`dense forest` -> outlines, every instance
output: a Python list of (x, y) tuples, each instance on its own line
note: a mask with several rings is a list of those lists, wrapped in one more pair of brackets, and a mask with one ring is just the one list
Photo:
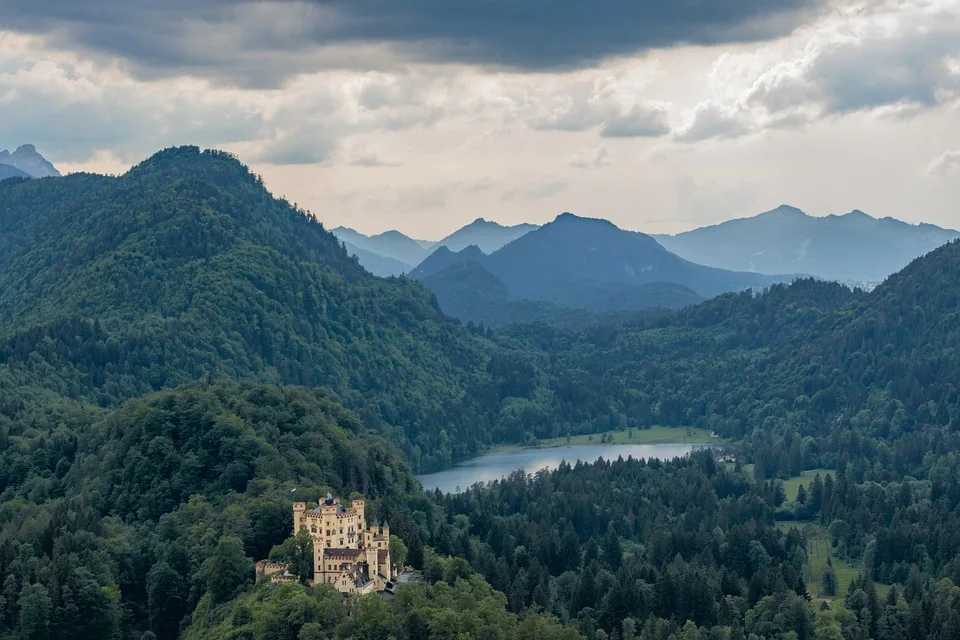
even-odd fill
[[(870, 293), (812, 280), (722, 296), (679, 311), (556, 324), (464, 325), (443, 315), (433, 294), (407, 278), (375, 279), (309, 214), (271, 196), (255, 176), (228, 154), (185, 148), (164, 151), (117, 178), (88, 175), (0, 183), (0, 634), (2, 640), (130, 639), (519, 638), (613, 640), (873, 640), (960, 638), (960, 242), (921, 258)], [(412, 471), (444, 467), (489, 445), (655, 425), (704, 427), (722, 434), (733, 463), (705, 451), (673, 461), (604, 461), (507, 479), (454, 495), (423, 492)], [(341, 596), (310, 585), (303, 542), (291, 537), (291, 496), (316, 496), (364, 494), (371, 516), (386, 518), (424, 580), (398, 588), (395, 598)], [(254, 585), (253, 561), (269, 557), (292, 562), (302, 584)]]

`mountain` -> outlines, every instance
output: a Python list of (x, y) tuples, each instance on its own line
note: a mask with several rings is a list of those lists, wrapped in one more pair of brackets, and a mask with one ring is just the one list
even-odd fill
[(436, 243), (436, 246), (444, 246), (454, 252), (458, 252), (470, 246), (477, 246), (483, 253), (492, 253), (507, 244), (538, 228), (535, 224), (521, 224), (513, 226), (505, 226), (480, 218), (470, 224), (458, 230)]
[[(440, 280), (428, 278), (458, 263), (470, 261), (477, 263), (503, 283), (512, 299), (546, 301), (563, 307), (608, 311), (661, 307), (678, 308), (724, 292), (764, 286), (790, 278), (728, 271), (697, 265), (670, 253), (649, 236), (622, 230), (606, 220), (582, 218), (566, 212), (548, 224), (528, 233), (487, 256), (474, 245), (457, 254), (442, 246), (409, 275), (435, 288)], [(451, 293), (435, 289), (441, 299), (449, 299)]]
[(555, 318), (559, 315), (552, 307), (546, 313), (541, 305), (532, 314), (529, 306), (507, 305), (506, 300), (547, 302), (558, 307), (596, 312), (621, 312), (648, 309), (677, 309), (725, 292), (762, 287), (791, 278), (726, 271), (694, 264), (670, 253), (649, 236), (622, 230), (605, 220), (583, 218), (564, 212), (552, 222), (526, 234), (489, 255), (484, 254), (478, 246), (470, 246), (457, 253), (442, 245), (409, 274), (437, 293), (439, 305), (447, 313), (461, 319), (495, 325), (524, 320)]
[(548, 299), (563, 304), (571, 303), (565, 291), (570, 282), (589, 282), (639, 284), (658, 282), (678, 284), (693, 290), (700, 296), (709, 297), (725, 292), (769, 285), (787, 278), (735, 272), (702, 266), (683, 259), (669, 252), (648, 235), (622, 230), (606, 220), (583, 218), (564, 212), (552, 222), (508, 245), (491, 256), (489, 269), (504, 280), (515, 297)]
[(483, 382), (484, 351), (475, 337), (439, 311), (430, 292), (410, 280), (385, 280), (369, 275), (313, 217), (270, 195), (254, 175), (228, 154), (186, 147), (162, 151), (118, 178), (76, 173), (58, 180), (4, 181), (0, 188), (0, 386), (6, 375), (43, 397), (52, 391), (83, 403), (113, 407), (128, 399), (211, 375), (328, 387), (406, 452), (413, 466), (427, 468), (448, 465), (452, 459), (474, 453), (489, 436), (475, 430), (478, 415), (493, 420), (499, 407), (463, 390)]
[(667, 249), (689, 260), (718, 268), (763, 273), (800, 273), (843, 282), (879, 282), (906, 266), (910, 261), (960, 236), (960, 232), (941, 228), (930, 224), (913, 225), (890, 218), (876, 219), (858, 210), (842, 215), (812, 217), (793, 207), (785, 205), (750, 218), (737, 219), (679, 234), (653, 236)]
[(398, 260), (369, 251), (360, 248), (348, 242), (344, 241), (345, 247), (349, 255), (356, 256), (360, 264), (372, 274), (381, 277), (387, 277), (399, 275), (411, 271), (411, 266)]
[[(429, 250), (423, 246), (421, 242), (408, 237), (400, 232), (394, 230), (371, 236), (366, 236), (352, 229), (345, 227), (337, 227), (331, 231), (336, 236), (345, 242), (361, 250), (383, 257), (388, 258), (403, 265), (402, 270), (385, 275), (397, 275), (411, 270), (427, 256)], [(357, 255), (362, 264), (366, 267), (369, 257)]]
[[(440, 308), (447, 314), (465, 321), (479, 323), (489, 327), (496, 327), (513, 323), (544, 323), (571, 329), (577, 329), (593, 325), (610, 324), (658, 316), (663, 310), (698, 302), (701, 298), (693, 292), (676, 286), (657, 283), (632, 287), (592, 288), (588, 285), (582, 286), (576, 295), (582, 306), (578, 308), (568, 308), (547, 301), (512, 298), (505, 284), (475, 260), (457, 261), (423, 278), (422, 283), (436, 294)], [(451, 257), (461, 255), (450, 252)]]
[(11, 166), (35, 178), (60, 176), (59, 171), (48, 161), (40, 155), (32, 144), (26, 144), (17, 148), (12, 154), (6, 149), (0, 151), (0, 165), (6, 165)]
[[(368, 237), (348, 227), (338, 227), (332, 230), (333, 234), (357, 250), (350, 253), (357, 256), (363, 266), (376, 275), (386, 276), (409, 273), (436, 250), (444, 247), (454, 252), (459, 252), (470, 246), (477, 246), (481, 252), (489, 253), (538, 227), (528, 224), (505, 226), (481, 218), (437, 242), (415, 240), (395, 230)], [(378, 256), (397, 261), (388, 263), (378, 260)]]
[(32, 177), (25, 172), (10, 165), (0, 164), (0, 181), (12, 178), (24, 178), (28, 179)]
[(488, 261), (488, 256), (475, 245), (469, 246), (459, 251), (454, 251), (443, 245), (441, 245), (433, 252), (415, 269), (409, 274), (412, 279), (423, 280), (446, 269), (451, 266), (467, 262), (479, 265), (485, 265)]

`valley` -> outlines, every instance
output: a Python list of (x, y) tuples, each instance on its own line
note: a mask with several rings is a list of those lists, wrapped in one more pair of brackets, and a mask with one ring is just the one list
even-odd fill
[[(952, 639), (960, 624), (960, 242), (947, 242), (905, 265), (869, 292), (820, 278), (760, 274), (698, 265), (670, 252), (651, 237), (567, 213), (492, 250), (439, 248), (409, 277), (377, 277), (312, 214), (270, 194), (261, 178), (226, 152), (179, 147), (162, 150), (116, 178), (87, 173), (0, 181), (0, 571), (0, 637), (4, 640), (260, 640), (489, 638), (697, 640), (841, 640)], [(467, 307), (474, 285), (487, 287), (479, 307), (506, 309), (490, 324), (450, 317), (429, 282), (463, 286), (447, 299)], [(828, 556), (836, 574), (836, 595), (822, 595)], [(388, 585), (403, 567), (413, 566), (420, 580)], [(324, 530), (297, 536), (299, 513)], [(255, 560), (278, 570), (258, 577)]]

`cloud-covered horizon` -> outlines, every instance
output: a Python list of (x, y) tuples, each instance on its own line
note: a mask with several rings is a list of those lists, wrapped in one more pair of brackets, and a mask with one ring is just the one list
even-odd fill
[(164, 147), (187, 144), (228, 149), (265, 176), (272, 190), (306, 205), (328, 222), (372, 231), (401, 226), (415, 235), (439, 226), (450, 230), (481, 216), (507, 223), (541, 222), (563, 209), (611, 219), (628, 228), (671, 232), (755, 212), (788, 200), (816, 214), (854, 209), (955, 227), (960, 121), (960, 0), (904, 0), (609, 2), (575, 0), (540, 16), (547, 0), (443, 2), (439, 0), (322, 0), (125, 2), (104, 0), (48, 4), (9, 0), (0, 12), (0, 147), (29, 142), (65, 169), (118, 172)]

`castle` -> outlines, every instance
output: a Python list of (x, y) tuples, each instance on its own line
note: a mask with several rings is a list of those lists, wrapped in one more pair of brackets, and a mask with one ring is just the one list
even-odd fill
[[(331, 584), (344, 594), (370, 593), (384, 590), (395, 576), (391, 563), (389, 548), (389, 525), (376, 523), (366, 527), (364, 500), (353, 500), (348, 507), (329, 493), (317, 508), (307, 510), (305, 502), (293, 502), (293, 534), (307, 530), (314, 542), (314, 584)], [(257, 579), (269, 576), (272, 582), (294, 581), (285, 564), (261, 562), (257, 564)]]

